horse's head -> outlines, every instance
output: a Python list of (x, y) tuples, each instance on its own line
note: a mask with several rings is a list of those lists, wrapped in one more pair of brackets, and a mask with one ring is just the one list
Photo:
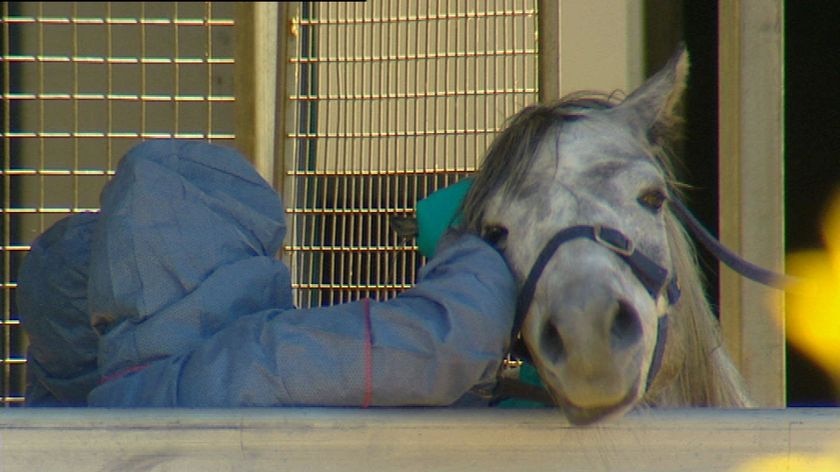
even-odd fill
[[(682, 51), (660, 72), (621, 102), (602, 95), (576, 95), (554, 104), (529, 107), (517, 114), (494, 142), (464, 204), (465, 226), (499, 245), (523, 287), (521, 337), (545, 385), (571, 421), (583, 424), (626, 411), (641, 401), (661, 359), (667, 326), (664, 320), (676, 299), (674, 262), (668, 236), (669, 174), (662, 159), (662, 146), (684, 85), (688, 66), (686, 54)], [(542, 272), (534, 274), (533, 268), (543, 265)]]

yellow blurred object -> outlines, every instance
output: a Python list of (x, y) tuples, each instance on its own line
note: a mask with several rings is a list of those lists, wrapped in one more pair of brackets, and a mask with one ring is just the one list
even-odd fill
[(792, 254), (787, 258), (787, 269), (788, 273), (799, 278), (799, 282), (790, 288), (786, 295), (786, 331), (789, 341), (805, 353), (832, 375), (838, 387), (840, 387), (840, 198), (835, 198), (826, 216), (823, 231), (826, 250), (805, 251)]
[(816, 456), (794, 455), (785, 455), (783, 456), (773, 456), (761, 457), (747, 462), (735, 469), (734, 472), (834, 472), (840, 471), (840, 456)]
[[(816, 362), (832, 376), (838, 389), (840, 389), (840, 194), (838, 194), (827, 212), (823, 228), (823, 238), (826, 249), (797, 252), (789, 255), (786, 262), (787, 273), (797, 278), (797, 282), (786, 291), (786, 335), (789, 341)], [(734, 472), (835, 472), (840, 471), (840, 453), (808, 455), (796, 454), (758, 457), (741, 465)]]
[(815, 361), (835, 375), (840, 375), (840, 273), (832, 265), (828, 255), (821, 251), (810, 251), (790, 255), (787, 260), (788, 272), (802, 279), (787, 293), (787, 305), (786, 328), (788, 339), (805, 353), (813, 357)]

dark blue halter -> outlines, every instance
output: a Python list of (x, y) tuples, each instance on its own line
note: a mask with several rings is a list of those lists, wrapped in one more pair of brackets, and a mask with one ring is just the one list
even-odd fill
[[(531, 304), (539, 280), (548, 263), (562, 244), (581, 237), (598, 243), (620, 257), (630, 268), (639, 281), (656, 301), (665, 288), (668, 305), (673, 306), (680, 299), (680, 290), (676, 275), (670, 276), (670, 272), (642, 253), (636, 250), (632, 241), (618, 230), (598, 225), (578, 225), (562, 229), (555, 234), (544, 247), (531, 269), (519, 294), (512, 332), (511, 351), (509, 358), (525, 361), (531, 360), (520, 334), (522, 324)], [(743, 276), (765, 285), (781, 289), (794, 282), (794, 278), (767, 270), (750, 263), (725, 247), (703, 227), (679, 199), (671, 197), (668, 202), (673, 212), (696, 238), (719, 260)], [(532, 399), (549, 405), (552, 401), (544, 389), (527, 385), (501, 378), (496, 397), (509, 396)], [(660, 314), (657, 329), (657, 339), (646, 382), (646, 389), (650, 387), (662, 364), (668, 329), (668, 313)]]
[[(520, 333), (523, 322), (532, 302), (537, 285), (545, 268), (561, 245), (572, 240), (583, 238), (596, 242), (613, 252), (626, 263), (653, 299), (657, 301), (664, 288), (669, 305), (674, 305), (679, 300), (680, 294), (679, 286), (675, 276), (669, 277), (669, 271), (636, 249), (632, 241), (618, 230), (598, 225), (578, 225), (562, 229), (551, 238), (539, 254), (527, 277), (518, 297), (512, 333), (512, 355), (522, 360), (529, 359), (527, 349), (521, 339)], [(661, 366), (667, 336), (668, 314), (660, 314), (657, 329), (657, 339), (646, 383), (646, 389), (651, 384)]]

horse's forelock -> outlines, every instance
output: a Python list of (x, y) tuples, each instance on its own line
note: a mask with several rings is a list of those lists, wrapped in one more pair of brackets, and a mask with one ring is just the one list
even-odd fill
[(556, 114), (553, 108), (545, 105), (532, 105), (522, 110), (511, 118), (507, 127), (495, 138), (488, 151), (471, 189), (465, 200), (463, 211), (465, 224), (468, 230), (480, 231), (486, 204), (491, 196), (501, 191), (508, 195), (518, 193), (526, 174), (535, 161), (537, 148), (551, 127), (561, 125), (563, 121), (562, 115)]

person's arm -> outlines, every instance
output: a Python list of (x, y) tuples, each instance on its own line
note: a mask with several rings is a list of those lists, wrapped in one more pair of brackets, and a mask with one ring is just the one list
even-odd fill
[(177, 388), (177, 403), (184, 406), (285, 405), (449, 405), (475, 385), (493, 381), (510, 335), (515, 301), (515, 283), (502, 257), (488, 245), (475, 236), (462, 236), (440, 247), (437, 257), (422, 269), (417, 285), (394, 299), (384, 302), (357, 302), (324, 308), (263, 312), (240, 319), (210, 339), (183, 361)]

